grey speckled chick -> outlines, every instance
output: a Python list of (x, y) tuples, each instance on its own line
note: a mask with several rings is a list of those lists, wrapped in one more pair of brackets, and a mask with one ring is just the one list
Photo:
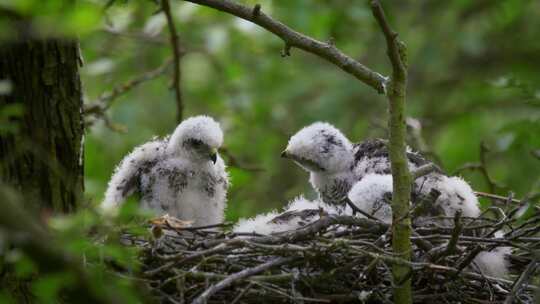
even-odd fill
[[(392, 220), (392, 212), (389, 204), (393, 187), (389, 157), (385, 140), (379, 139), (366, 140), (358, 144), (352, 144), (340, 131), (330, 124), (318, 122), (302, 129), (291, 138), (282, 156), (291, 159), (310, 173), (310, 182), (326, 204), (333, 204), (344, 213), (348, 212), (345, 203), (349, 201), (365, 212), (389, 224)], [(471, 187), (459, 177), (450, 177), (438, 172), (434, 172), (415, 180), (411, 199), (416, 203), (430, 197), (429, 203), (415, 219), (419, 224), (426, 223), (425, 219), (439, 215), (453, 216), (457, 210), (461, 211), (463, 216), (476, 217), (480, 214), (479, 203)], [(509, 253), (509, 249), (504, 247), (498, 251), (482, 252), (475, 260), (475, 264), (486, 274), (503, 278), (507, 272), (505, 256)], [(429, 162), (420, 155), (408, 150), (409, 169), (413, 170)]]
[(122, 203), (129, 195), (136, 193), (140, 194), (142, 207), (154, 210), (159, 214), (168, 214), (183, 220), (194, 221), (195, 226), (221, 223), (223, 219), (226, 202), (226, 195), (229, 183), (225, 165), (223, 161), (217, 152), (223, 141), (223, 133), (218, 123), (208, 116), (196, 116), (184, 120), (176, 129), (171, 136), (161, 140), (155, 139), (136, 148), (124, 158), (116, 169), (109, 183), (102, 206), (106, 210), (113, 209)]
[[(376, 139), (363, 142), (359, 144), (353, 144), (336, 128), (329, 123), (317, 122), (302, 129), (290, 138), (286, 149), (282, 152), (282, 156), (290, 159), (310, 173), (310, 182), (325, 203), (344, 204), (344, 200), (354, 184), (367, 174), (371, 173), (384, 174), (390, 173), (390, 166), (388, 160), (388, 155), (384, 141)], [(412, 157), (410, 168), (416, 168), (417, 156), (410, 153)], [(418, 158), (419, 163), (424, 163), (424, 159)]]
[[(378, 175), (389, 175), (391, 170), (386, 140), (380, 139), (370, 139), (357, 144), (352, 144), (337, 128), (327, 123), (317, 122), (302, 129), (290, 138), (288, 145), (282, 155), (291, 159), (310, 173), (310, 182), (325, 203), (341, 205), (344, 209), (350, 189), (367, 176)], [(462, 211), (464, 216), (478, 216), (479, 212), (478, 202), (472, 191), (465, 182), (455, 177), (449, 178), (440, 173), (432, 173), (417, 180), (413, 192), (413, 196), (428, 196), (433, 188), (441, 193), (439, 197), (427, 211), (431, 215), (445, 215), (452, 216), (458, 209)], [(420, 155), (408, 150), (409, 169), (413, 170), (429, 162)], [(378, 210), (387, 214), (384, 207), (380, 209), (383, 192), (375, 201), (376, 196), (364, 191), (357, 191), (354, 197), (374, 197), (371, 206), (377, 206)], [(366, 185), (375, 182), (384, 181), (388, 184), (375, 189), (387, 189), (389, 181), (391, 186), (391, 179), (375, 179), (367, 178), (361, 189), (370, 189), (374, 185)]]

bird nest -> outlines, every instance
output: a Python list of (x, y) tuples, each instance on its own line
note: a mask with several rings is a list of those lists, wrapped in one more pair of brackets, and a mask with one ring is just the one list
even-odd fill
[[(258, 303), (265, 302), (332, 303), (339, 302), (392, 303), (392, 289), (403, 283), (392, 280), (392, 265), (397, 264), (408, 267), (409, 271), (405, 280), (412, 280), (414, 303), (430, 303), (441, 301), (448, 303), (533, 303), (538, 279), (535, 275), (538, 258), (535, 254), (540, 248), (540, 216), (538, 212), (527, 220), (516, 220), (517, 208), (506, 212), (499, 208), (493, 208), (499, 214), (499, 218), (487, 217), (487, 212), (479, 218), (465, 218), (458, 215), (453, 218), (441, 218), (433, 224), (414, 227), (411, 238), (413, 249), (410, 262), (392, 254), (391, 226), (374, 220), (352, 216), (321, 214), (319, 219), (296, 230), (269, 236), (231, 233), (227, 224), (203, 227), (190, 227), (167, 220), (154, 223), (152, 232), (156, 237), (149, 241), (133, 237), (124, 238), (128, 243), (142, 248), (143, 271), (139, 274), (162, 303)], [(474, 265), (474, 259), (480, 252), (494, 250), (499, 247), (512, 247), (512, 255), (508, 257), (512, 273), (505, 279), (486, 276)]]

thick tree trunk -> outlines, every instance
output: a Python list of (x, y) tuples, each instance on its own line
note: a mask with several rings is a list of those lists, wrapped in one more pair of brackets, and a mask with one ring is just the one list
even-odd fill
[(55, 212), (69, 212), (75, 209), (82, 196), (83, 188), (83, 152), (82, 148), (83, 132), (81, 81), (78, 73), (80, 58), (78, 43), (72, 40), (47, 39), (38, 41), (24, 41), (0, 45), (0, 79), (11, 83), (11, 92), (0, 96), (0, 109), (19, 104), (24, 113), (18, 117), (10, 117), (10, 124), (15, 125), (17, 131), (8, 133), (4, 131), (0, 133), (0, 177), (3, 182), (12, 185), (24, 195), (27, 204)]

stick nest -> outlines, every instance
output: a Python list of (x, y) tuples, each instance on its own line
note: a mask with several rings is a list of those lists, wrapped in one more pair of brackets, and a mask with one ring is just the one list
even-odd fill
[[(497, 217), (488, 216), (489, 211), (479, 218), (462, 218), (459, 214), (452, 218), (437, 218), (432, 224), (413, 227), (413, 250), (411, 263), (392, 254), (390, 226), (378, 221), (352, 216), (321, 214), (319, 219), (297, 230), (268, 236), (252, 234), (236, 234), (228, 231), (228, 224), (203, 227), (183, 227), (164, 221), (152, 227), (154, 237), (151, 241), (125, 236), (125, 242), (142, 248), (143, 271), (139, 275), (162, 303), (333, 303), (337, 302), (366, 303), (392, 303), (392, 289), (402, 283), (393, 281), (391, 271), (394, 263), (410, 266), (410, 272), (406, 279), (412, 280), (415, 303), (432, 303), (436, 301), (447, 303), (533, 303), (539, 278), (535, 276), (538, 261), (540, 218), (539, 212), (527, 220), (517, 220), (514, 216), (518, 208), (506, 212), (497, 207), (491, 207)], [(506, 278), (487, 277), (474, 265), (474, 258), (479, 252), (494, 250), (499, 247), (512, 247), (512, 255), (507, 258), (512, 273)]]

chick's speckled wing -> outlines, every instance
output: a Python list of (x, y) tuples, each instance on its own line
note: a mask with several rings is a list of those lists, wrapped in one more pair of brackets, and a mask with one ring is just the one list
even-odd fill
[(229, 175), (226, 169), (226, 165), (225, 165), (224, 161), (218, 153), (215, 165), (215, 174), (217, 178), (217, 182), (220, 186), (221, 184), (222, 189), (226, 192), (230, 186), (230, 180)]
[(168, 214), (182, 220), (193, 221), (195, 225), (202, 225), (215, 224), (222, 221), (226, 202), (226, 195), (228, 184), (228, 179), (223, 162), (217, 159), (216, 164), (209, 161), (204, 163), (194, 163), (186, 159), (171, 157), (158, 162), (148, 173), (142, 173), (140, 178), (141, 200), (142, 206), (162, 214)]
[(346, 203), (345, 199), (348, 193), (352, 186), (351, 182), (343, 179), (336, 179), (329, 183), (323, 188), (319, 190), (320, 192), (320, 197), (323, 202), (330, 204), (337, 205), (343, 207)]
[[(361, 176), (368, 174), (390, 174), (391, 172), (389, 153), (387, 146), (388, 141), (383, 139), (369, 139), (353, 145), (354, 147), (355, 158), (353, 170)], [(412, 152), (408, 149), (407, 154), (410, 169), (413, 169), (423, 165), (429, 163), (422, 155)]]
[(109, 182), (108, 187), (105, 193), (105, 198), (102, 204), (102, 208), (106, 209), (120, 205), (130, 194), (141, 191), (139, 181), (142, 174), (150, 172), (154, 166), (158, 163), (163, 156), (167, 144), (167, 140), (157, 140), (157, 139), (137, 147), (120, 162), (112, 176)]
[(188, 167), (185, 160), (173, 158), (163, 159), (155, 164), (150, 170), (144, 170), (139, 177), (139, 187), (141, 198), (142, 206), (151, 209), (158, 211), (162, 213), (172, 212), (170, 215), (175, 215), (171, 208), (175, 208), (177, 199), (182, 199), (182, 195), (185, 190), (190, 185), (189, 181), (195, 177), (196, 172)]

